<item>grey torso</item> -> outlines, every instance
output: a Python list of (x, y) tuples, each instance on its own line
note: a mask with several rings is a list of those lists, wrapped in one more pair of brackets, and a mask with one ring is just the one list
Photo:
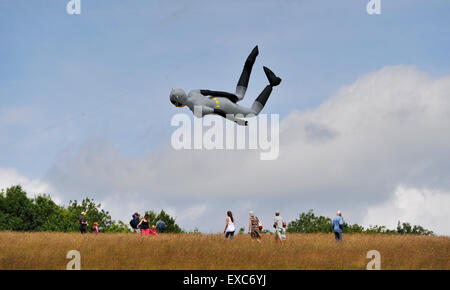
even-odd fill
[(214, 113), (210, 110), (218, 109), (221, 110), (227, 114), (241, 114), (245, 115), (252, 114), (256, 113), (250, 108), (244, 107), (232, 102), (227, 98), (223, 97), (205, 96), (201, 94), (200, 90), (191, 90), (188, 95), (188, 100), (187, 105), (192, 112), (194, 112), (194, 107), (199, 106), (205, 108), (211, 108), (202, 111), (202, 115)]

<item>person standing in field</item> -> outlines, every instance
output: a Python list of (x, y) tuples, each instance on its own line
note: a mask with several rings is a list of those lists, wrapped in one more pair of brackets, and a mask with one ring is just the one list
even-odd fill
[(281, 242), (282, 240), (282, 235), (284, 219), (280, 216), (280, 212), (277, 210), (275, 213), (274, 223), (273, 227), (274, 227), (276, 231), (275, 234), (275, 238), (278, 243), (278, 241)]
[(132, 220), (130, 222), (131, 228), (132, 226), (133, 231), (139, 233), (139, 229), (138, 225), (140, 221), (140, 214), (137, 212), (135, 212), (132, 216)]
[(234, 219), (231, 211), (228, 211), (227, 213), (225, 231), (224, 229), (225, 239), (229, 238), (228, 237), (229, 235), (231, 241), (233, 239), (235, 231)]
[(137, 227), (140, 228), (142, 236), (143, 235), (149, 235), (150, 233), (150, 223), (149, 218), (147, 213), (142, 220), (139, 223)]
[(165, 231), (166, 225), (164, 221), (163, 222), (162, 218), (161, 216), (156, 224), (156, 226), (158, 233), (163, 233)]
[(82, 234), (86, 233), (87, 229), (88, 223), (85, 217), (86, 216), (86, 212), (82, 212), (81, 215), (80, 219), (79, 220), (79, 227), (81, 234)]
[(252, 240), (255, 240), (261, 243), (260, 226), (260, 222), (258, 218), (255, 215), (253, 211), (250, 211), (249, 214), (250, 215), (249, 222), (249, 232), (251, 236)]
[(332, 225), (335, 236), (335, 240), (338, 244), (338, 242), (342, 242), (343, 222), (342, 215), (341, 211), (337, 211), (337, 215), (336, 216), (332, 221)]

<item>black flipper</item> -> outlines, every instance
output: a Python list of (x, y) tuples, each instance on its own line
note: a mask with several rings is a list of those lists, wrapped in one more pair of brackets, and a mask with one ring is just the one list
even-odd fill
[(267, 78), (268, 79), (270, 84), (272, 87), (275, 86), (279, 85), (281, 82), (281, 78), (277, 77), (270, 69), (264, 66), (263, 68)]

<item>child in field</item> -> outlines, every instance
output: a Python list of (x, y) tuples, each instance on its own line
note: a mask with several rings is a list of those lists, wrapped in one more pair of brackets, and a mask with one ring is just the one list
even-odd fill
[(152, 227), (150, 231), (150, 234), (153, 236), (157, 236), (158, 234), (156, 229), (156, 225), (152, 225)]
[(93, 231), (95, 235), (97, 235), (99, 231), (98, 228), (98, 223), (96, 222), (94, 222), (93, 227)]
[(283, 226), (281, 230), (281, 238), (282, 240), (286, 240), (286, 238), (287, 226), (285, 222), (283, 222)]

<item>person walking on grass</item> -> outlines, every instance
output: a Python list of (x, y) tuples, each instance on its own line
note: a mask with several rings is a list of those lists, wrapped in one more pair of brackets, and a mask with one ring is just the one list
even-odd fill
[(253, 211), (250, 211), (249, 214), (250, 218), (249, 219), (249, 233), (251, 236), (252, 240), (255, 240), (261, 243), (260, 226), (260, 222), (258, 218), (255, 215)]
[(228, 211), (227, 213), (225, 231), (224, 229), (225, 239), (229, 238), (228, 237), (229, 235), (231, 241), (233, 239), (235, 231), (234, 219), (231, 211)]
[(166, 227), (166, 225), (162, 218), (161, 216), (156, 224), (157, 232), (159, 233), (163, 233), (165, 231)]
[(132, 216), (132, 220), (130, 221), (130, 225), (132, 228), (133, 232), (135, 232), (139, 233), (139, 229), (138, 225), (140, 221), (140, 214), (137, 212), (135, 212)]
[(275, 213), (274, 223), (273, 227), (275, 228), (275, 238), (277, 242), (282, 242), (282, 237), (283, 225), (284, 221), (282, 217), (280, 216), (280, 212), (277, 210)]
[(86, 216), (86, 212), (82, 212), (81, 215), (80, 219), (79, 220), (79, 227), (81, 234), (85, 234), (87, 230), (88, 223), (85, 216)]
[(332, 225), (335, 237), (336, 244), (337, 243), (342, 243), (343, 224), (343, 220), (341, 211), (337, 211), (337, 215), (336, 216), (332, 221)]
[(140, 230), (142, 235), (149, 235), (150, 233), (150, 223), (148, 214), (146, 214), (142, 220), (139, 223), (137, 227), (141, 229)]

